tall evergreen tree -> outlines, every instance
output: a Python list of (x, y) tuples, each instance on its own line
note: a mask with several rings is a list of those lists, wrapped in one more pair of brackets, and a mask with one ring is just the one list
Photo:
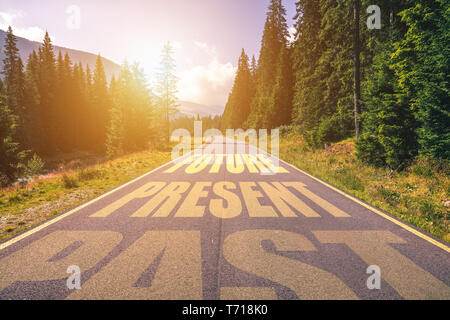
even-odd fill
[(122, 66), (120, 74), (117, 80), (113, 79), (110, 86), (112, 105), (110, 112), (110, 119), (107, 136), (106, 150), (108, 157), (115, 157), (127, 152), (139, 151), (147, 148), (154, 137), (155, 117), (155, 109), (153, 105), (153, 98), (146, 82), (142, 71), (137, 64), (131, 66), (125, 62)]
[(56, 130), (56, 135), (54, 138), (59, 150), (66, 152), (71, 151), (71, 133), (72, 133), (70, 120), (72, 117), (72, 111), (68, 102), (67, 97), (70, 96), (69, 88), (70, 84), (70, 70), (66, 70), (64, 60), (61, 51), (59, 51), (56, 63), (56, 74), (57, 78), (55, 90), (55, 104), (54, 115)]
[(250, 68), (250, 70), (253, 80), (255, 83), (256, 85), (257, 68), (257, 64), (255, 56), (253, 54), (251, 63)]
[(120, 105), (120, 95), (119, 86), (115, 79), (116, 78), (112, 78), (110, 86), (110, 93), (112, 105), (111, 109), (109, 111), (109, 122), (107, 134), (106, 147), (106, 153), (109, 159), (121, 155), (124, 153), (124, 140), (125, 136), (124, 131), (124, 117), (123, 110)]
[(298, 35), (294, 48), (294, 62), (295, 74), (294, 99), (293, 122), (300, 127), (307, 141), (311, 143), (311, 132), (318, 127), (324, 107), (321, 103), (325, 89), (322, 73), (322, 68), (319, 69), (319, 62), (321, 56), (325, 50), (324, 40), (319, 37), (321, 26), (322, 15), (319, 1), (300, 0), (296, 4), (297, 8), (296, 23), (296, 28)]
[(23, 119), (25, 129), (27, 133), (27, 147), (39, 153), (44, 149), (45, 143), (42, 128), (41, 116), (39, 108), (40, 102), (39, 90), (37, 85), (39, 77), (39, 60), (35, 51), (33, 51), (28, 58), (25, 70), (25, 92), (24, 103), (25, 109)]
[(25, 116), (25, 108), (24, 104), (25, 94), (25, 80), (23, 68), (24, 68), (22, 61), (19, 55), (19, 50), (17, 47), (17, 39), (13, 33), (11, 27), (9, 27), (5, 38), (4, 51), (5, 57), (3, 60), (3, 68), (1, 73), (4, 77), (4, 81), (6, 98), (6, 103), (13, 113), (17, 118), (17, 124), (16, 137), (21, 144), (26, 144), (27, 139), (23, 120)]
[(5, 58), (3, 60), (3, 68), (1, 73), (4, 77), (4, 83), (6, 90), (6, 95), (7, 103), (9, 107), (17, 115), (19, 112), (19, 108), (17, 99), (18, 93), (18, 81), (19, 71), (21, 72), (23, 70), (19, 70), (19, 50), (17, 47), (17, 39), (13, 32), (11, 27), (9, 27), (6, 36), (5, 40), (4, 49)]
[(450, 22), (450, 2), (445, 0), (410, 0), (410, 7), (401, 12), (401, 16), (407, 27), (405, 38), (399, 43), (394, 57), (395, 61), (394, 68), (399, 80), (399, 85), (410, 97), (414, 115), (419, 122), (418, 134), (420, 146), (420, 153), (436, 158), (450, 159), (450, 105), (449, 90), (450, 65), (449, 61), (450, 53), (450, 34), (449, 30)]
[(25, 157), (25, 153), (19, 151), (19, 143), (14, 138), (17, 127), (17, 116), (14, 115), (12, 111), (6, 104), (7, 98), (4, 95), (0, 97), (0, 187), (3, 187), (13, 181), (17, 177), (18, 169)]
[(81, 63), (73, 65), (72, 75), (73, 73), (73, 81), (71, 90), (73, 98), (72, 101), (73, 106), (76, 111), (73, 117), (74, 117), (73, 121), (76, 133), (73, 143), (75, 148), (79, 150), (90, 150), (92, 134), (91, 133), (90, 116), (88, 104), (89, 99), (88, 94), (86, 76)]
[(40, 116), (44, 135), (42, 138), (46, 140), (44, 153), (49, 154), (56, 154), (58, 143), (57, 145), (58, 130), (59, 126), (57, 116), (57, 110), (55, 91), (57, 85), (55, 57), (52, 43), (48, 33), (46, 31), (43, 44), (39, 49), (39, 62), (40, 60), (38, 87), (40, 99)]
[[(297, 26), (298, 36), (295, 42), (294, 60), (296, 72), (296, 79), (293, 117), (296, 124), (300, 126), (307, 141), (312, 145), (321, 146), (325, 143), (334, 142), (352, 135), (355, 127), (354, 116), (354, 67), (353, 36), (354, 22), (352, 1), (343, 1), (321, 0), (315, 1), (299, 0), (297, 4)], [(361, 76), (364, 77), (370, 63), (371, 53), (370, 48), (367, 44), (367, 27), (361, 27)], [(366, 23), (361, 19), (360, 24)]]
[(269, 119), (269, 127), (274, 128), (283, 125), (287, 125), (291, 124), (292, 118), (293, 89), (294, 83), (294, 77), (292, 68), (291, 53), (289, 48), (282, 46), (277, 69), (276, 82), (272, 94), (272, 99), (268, 117)]
[(271, 0), (268, 10), (263, 35), (260, 54), (258, 63), (257, 80), (257, 87), (256, 94), (252, 102), (251, 113), (247, 122), (247, 126), (256, 128), (269, 127), (270, 120), (268, 117), (270, 113), (270, 109), (273, 104), (272, 93), (275, 86), (277, 69), (273, 67), (278, 64), (282, 47), (287, 46), (288, 29), (285, 16), (286, 12), (281, 0)]
[(243, 48), (239, 60), (237, 73), (231, 93), (224, 112), (222, 128), (224, 129), (235, 129), (242, 128), (250, 113), (251, 103), (255, 93), (255, 86), (249, 65), (249, 59)]
[(396, 50), (396, 43), (404, 38), (406, 31), (405, 25), (397, 15), (408, 6), (406, 1), (389, 2), (385, 0), (378, 3), (382, 10), (382, 29), (372, 31), (368, 40), (374, 54), (373, 63), (363, 84), (363, 99), (364, 111), (362, 117), (362, 133), (356, 145), (358, 152), (358, 157), (365, 162), (379, 166), (388, 166), (393, 169), (401, 169), (417, 154), (418, 148), (416, 131), (418, 123), (414, 118), (408, 93), (399, 86), (398, 79), (392, 67), (394, 63), (392, 56)]
[(156, 90), (159, 99), (159, 103), (161, 110), (164, 127), (161, 132), (165, 132), (164, 137), (167, 143), (170, 136), (170, 120), (171, 116), (177, 113), (177, 94), (178, 90), (177, 87), (178, 79), (175, 74), (176, 65), (173, 57), (174, 51), (169, 41), (163, 49), (161, 65), (161, 69), (158, 75)]
[(417, 154), (417, 139), (415, 131), (417, 127), (417, 123), (415, 120), (406, 95), (399, 87), (394, 73), (390, 66), (392, 62), (391, 58), (393, 44), (387, 42), (375, 57), (371, 80), (365, 83), (364, 95), (364, 101), (366, 108), (362, 120), (363, 129), (362, 134), (357, 142), (358, 157), (365, 162), (379, 166), (388, 166), (393, 169), (402, 169), (405, 164)]
[(92, 89), (92, 111), (94, 119), (93, 135), (94, 149), (98, 152), (104, 152), (107, 131), (107, 127), (109, 122), (109, 110), (111, 102), (109, 97), (106, 76), (103, 65), (101, 56), (99, 54), (97, 57), (93, 78)]

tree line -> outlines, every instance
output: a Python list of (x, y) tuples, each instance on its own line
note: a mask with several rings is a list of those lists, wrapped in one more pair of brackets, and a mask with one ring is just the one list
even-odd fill
[(202, 124), (202, 134), (211, 129), (216, 129), (220, 128), (221, 122), (221, 117), (218, 115), (213, 116), (211, 115), (201, 117), (198, 113), (197, 116), (191, 116), (185, 115), (176, 117), (171, 120), (170, 127), (170, 131), (172, 132), (178, 129), (184, 129), (188, 131), (193, 138), (195, 132), (194, 131), (194, 125), (196, 121), (201, 122)]
[[(368, 163), (402, 170), (412, 159), (420, 155), (437, 159), (449, 159), (450, 148), (449, 89), (450, 25), (449, 20), (450, 2), (443, 0), (362, 0), (359, 38), (360, 56), (361, 97), (359, 103), (361, 107), (361, 132), (356, 142), (359, 158)], [(252, 63), (243, 49), (239, 59), (237, 75), (223, 115), (222, 128), (265, 128), (270, 129), (282, 126), (291, 126), (301, 133), (310, 146), (319, 147), (354, 136), (355, 130), (354, 91), (354, 1), (318, 0), (297, 0), (296, 5), (297, 13), (295, 19), (296, 34), (294, 41), (289, 41), (285, 10), (281, 0), (271, 0), (267, 14), (258, 62), (253, 57)], [(369, 29), (366, 24), (369, 15), (364, 11), (371, 5), (378, 5), (381, 9), (381, 29)]]
[(9, 184), (28, 172), (26, 160), (39, 161), (39, 156), (46, 158), (57, 156), (61, 154), (81, 151), (113, 157), (159, 145), (169, 139), (165, 135), (169, 126), (168, 119), (164, 116), (175, 109), (175, 93), (173, 89), (175, 79), (170, 78), (173, 66), (168, 67), (163, 64), (170, 58), (171, 51), (169, 43), (165, 48), (160, 78), (164, 80), (158, 88), (161, 92), (166, 89), (165, 95), (159, 97), (150, 90), (142, 70), (137, 63), (131, 65), (126, 62), (122, 65), (120, 74), (108, 83), (100, 54), (98, 56), (94, 70), (79, 63), (73, 63), (67, 53), (63, 56), (61, 52), (55, 53), (50, 37), (47, 32), (40, 48), (30, 54), (25, 65), (20, 57), (16, 38), (9, 27), (4, 46), (5, 57), (1, 72), (3, 80), (0, 80), (0, 186)]

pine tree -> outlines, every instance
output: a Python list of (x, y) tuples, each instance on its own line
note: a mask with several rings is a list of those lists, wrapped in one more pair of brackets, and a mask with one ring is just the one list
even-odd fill
[(58, 130), (59, 126), (57, 116), (57, 110), (55, 91), (57, 84), (55, 59), (53, 46), (47, 31), (43, 44), (39, 49), (39, 62), (40, 60), (38, 87), (40, 99), (40, 104), (39, 108), (40, 118), (43, 128), (43, 135), (42, 139), (46, 140), (44, 153), (49, 154), (55, 154), (57, 151), (57, 144)]
[(92, 88), (92, 110), (95, 121), (95, 125), (93, 134), (93, 149), (102, 153), (106, 150), (104, 149), (106, 140), (107, 128), (109, 120), (109, 114), (110, 102), (107, 85), (107, 82), (101, 56), (98, 55), (94, 72)]
[(72, 115), (69, 104), (67, 102), (67, 98), (70, 94), (69, 90), (70, 75), (66, 71), (63, 57), (61, 51), (59, 51), (56, 63), (56, 74), (57, 78), (55, 90), (55, 103), (54, 116), (57, 135), (55, 137), (55, 141), (59, 149), (66, 153), (71, 151), (70, 139), (71, 137), (70, 119), (72, 119)]
[(393, 56), (398, 42), (404, 38), (406, 31), (405, 24), (396, 16), (407, 7), (406, 1), (400, 1), (394, 2), (385, 1), (379, 4), (382, 9), (382, 29), (371, 32), (368, 42), (373, 53), (373, 63), (363, 84), (363, 98), (362, 102), (365, 110), (362, 115), (362, 133), (356, 144), (359, 158), (365, 162), (378, 166), (387, 166), (395, 170), (401, 170), (418, 153), (418, 145), (416, 132), (418, 124), (415, 120), (410, 105), (410, 98), (407, 92), (399, 86), (398, 78), (392, 67), (394, 63)]
[(17, 116), (19, 114), (18, 95), (18, 83), (19, 69), (19, 50), (17, 47), (17, 39), (13, 33), (11, 27), (9, 27), (6, 36), (5, 40), (4, 49), (5, 58), (3, 60), (3, 69), (1, 73), (4, 77), (4, 84), (6, 88), (6, 93), (7, 103), (9, 107)]
[(256, 85), (257, 68), (257, 64), (255, 56), (253, 54), (251, 63), (250, 68), (250, 70), (253, 80), (255, 83)]
[(158, 75), (158, 79), (156, 89), (159, 99), (159, 104), (162, 112), (162, 116), (164, 127), (163, 131), (166, 131), (165, 140), (168, 143), (170, 135), (170, 120), (173, 115), (177, 113), (177, 91), (178, 93), (177, 87), (178, 79), (175, 74), (176, 65), (173, 56), (173, 49), (169, 41), (163, 48), (161, 66), (161, 70)]
[(25, 107), (24, 103), (25, 95), (25, 78), (23, 69), (24, 67), (21, 59), (19, 55), (19, 51), (17, 47), (17, 39), (14, 35), (10, 26), (6, 35), (4, 49), (5, 58), (3, 61), (3, 69), (1, 73), (4, 77), (4, 81), (6, 98), (6, 103), (13, 113), (17, 118), (17, 124), (16, 137), (21, 144), (23, 145), (27, 144), (27, 137), (26, 128), (24, 127)]
[[(113, 158), (122, 155), (124, 152), (124, 117), (120, 103), (120, 93), (119, 86), (120, 80), (116, 81), (115, 77), (113, 77), (110, 83), (109, 94), (111, 98), (111, 107), (109, 111), (109, 121), (107, 134), (106, 147), (106, 154), (108, 158)], [(121, 75), (124, 73), (122, 68)]]
[(106, 148), (108, 157), (115, 157), (127, 152), (139, 151), (148, 148), (155, 135), (155, 113), (152, 95), (145, 80), (143, 73), (137, 63), (131, 66), (126, 61), (122, 66), (120, 74), (117, 80), (113, 79), (110, 86), (110, 93), (112, 102), (112, 106), (110, 110), (110, 120), (108, 130)]
[(255, 93), (255, 86), (249, 65), (249, 59), (243, 48), (238, 64), (238, 69), (232, 90), (224, 112), (222, 128), (224, 129), (236, 129), (243, 128), (244, 122), (249, 118), (251, 103)]
[(405, 39), (399, 43), (394, 57), (395, 61), (394, 68), (399, 80), (399, 85), (410, 97), (414, 115), (419, 122), (418, 134), (420, 146), (420, 151), (423, 155), (446, 159), (450, 159), (450, 129), (449, 86), (450, 65), (449, 61), (450, 53), (450, 34), (449, 30), (450, 20), (450, 2), (441, 0), (410, 0), (411, 6), (400, 14), (407, 27)]
[(296, 72), (295, 76), (293, 121), (300, 129), (307, 141), (311, 144), (313, 143), (313, 131), (319, 126), (321, 117), (324, 112), (324, 107), (322, 103), (325, 90), (323, 71), (323, 67), (319, 69), (320, 58), (324, 52), (326, 47), (323, 39), (319, 37), (321, 28), (322, 14), (319, 1), (301, 0), (297, 2), (296, 28), (298, 35), (294, 48), (294, 65)]
[(273, 104), (272, 94), (275, 85), (277, 69), (273, 67), (278, 64), (282, 47), (287, 46), (288, 29), (285, 16), (286, 12), (281, 0), (271, 0), (268, 10), (263, 35), (260, 54), (258, 63), (257, 82), (257, 89), (256, 94), (252, 102), (251, 113), (245, 126), (256, 128), (268, 128), (270, 120), (268, 117), (270, 113), (270, 109)]
[[(309, 144), (316, 146), (322, 146), (326, 143), (335, 142), (353, 135), (355, 126), (354, 118), (354, 67), (353, 36), (354, 22), (352, 1), (339, 1), (323, 0), (315, 1), (299, 0), (297, 4), (297, 26), (298, 36), (295, 42), (294, 61), (296, 73), (296, 79), (293, 117), (295, 124), (299, 126)], [(361, 74), (363, 78), (370, 64), (371, 49), (367, 42), (367, 27), (361, 27)], [(360, 25), (366, 22), (361, 19)]]
[(129, 142), (128, 145), (132, 145), (135, 150), (140, 151), (148, 148), (150, 144), (155, 142), (156, 128), (156, 114), (153, 95), (148, 85), (143, 71), (137, 62), (131, 68), (131, 77), (132, 81), (128, 89), (130, 99), (130, 103), (134, 112), (133, 117), (127, 125), (128, 131), (131, 134), (128, 139), (134, 143)]
[(7, 98), (4, 96), (0, 96), (0, 187), (3, 187), (15, 180), (18, 174), (18, 170), (26, 155), (24, 152), (19, 152), (19, 143), (14, 140), (15, 132), (17, 128), (17, 116), (14, 115), (12, 111), (6, 104)]
[(25, 92), (24, 103), (25, 109), (23, 118), (24, 124), (24, 128), (26, 129), (27, 143), (27, 147), (38, 153), (41, 153), (44, 147), (43, 135), (41, 119), (39, 112), (39, 108), (40, 98), (37, 84), (37, 80), (39, 76), (39, 63), (37, 55), (34, 50), (29, 56), (25, 70)]
[(294, 83), (294, 79), (292, 67), (291, 55), (290, 51), (287, 47), (283, 46), (281, 50), (280, 56), (277, 69), (276, 83), (272, 95), (272, 104), (270, 108), (269, 119), (269, 128), (275, 128), (283, 125), (287, 125), (291, 124), (292, 118), (293, 89)]
[(124, 122), (123, 124), (124, 116), (121, 108), (114, 104), (114, 106), (110, 110), (110, 123), (108, 129), (107, 139), (106, 146), (106, 153), (109, 158), (113, 158), (122, 155), (124, 152)]
[(414, 118), (407, 96), (399, 87), (394, 73), (390, 66), (392, 62), (391, 58), (393, 45), (388, 42), (379, 49), (380, 53), (375, 57), (371, 80), (365, 83), (364, 100), (366, 107), (362, 120), (363, 128), (362, 134), (358, 140), (356, 145), (358, 152), (358, 157), (365, 162), (378, 166), (388, 166), (395, 170), (402, 169), (417, 153), (418, 146), (415, 131), (417, 127), (417, 123)]
[(76, 111), (73, 117), (73, 122), (75, 130), (75, 137), (73, 142), (75, 149), (89, 151), (92, 138), (90, 120), (91, 115), (89, 112), (88, 99), (89, 99), (86, 81), (86, 76), (81, 63), (73, 65), (72, 76), (73, 74), (73, 82), (71, 87), (72, 97), (73, 97), (72, 102), (73, 106)]

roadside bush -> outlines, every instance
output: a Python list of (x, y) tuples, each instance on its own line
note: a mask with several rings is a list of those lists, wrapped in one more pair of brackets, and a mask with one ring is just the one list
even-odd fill
[(297, 126), (293, 125), (284, 125), (277, 128), (279, 129), (280, 137), (286, 137), (291, 134), (299, 131), (299, 129)]
[(32, 158), (28, 161), (24, 171), (24, 176), (27, 177), (32, 177), (41, 174), (45, 165), (45, 162), (36, 154), (34, 154)]
[(63, 175), (62, 180), (64, 188), (69, 189), (77, 188), (79, 185), (77, 179), (74, 177), (69, 176), (67, 175)]
[(82, 169), (78, 174), (78, 180), (81, 181), (87, 181), (92, 180), (98, 178), (102, 176), (102, 174), (100, 170), (92, 169)]
[(1, 172), (0, 173), (0, 188), (2, 188), (8, 186), (10, 184), (10, 180), (7, 175)]

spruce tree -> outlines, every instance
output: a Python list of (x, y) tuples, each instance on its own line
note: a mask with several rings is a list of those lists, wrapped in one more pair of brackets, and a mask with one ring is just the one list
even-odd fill
[(67, 102), (69, 81), (69, 74), (66, 73), (63, 56), (60, 50), (56, 61), (56, 73), (57, 79), (55, 88), (53, 88), (55, 96), (55, 104), (54, 115), (56, 130), (55, 142), (60, 150), (66, 153), (70, 151), (70, 139), (71, 133), (69, 120), (72, 116), (70, 108)]
[(173, 57), (174, 51), (169, 41), (163, 49), (160, 71), (158, 75), (156, 90), (159, 100), (159, 105), (161, 109), (163, 126), (162, 131), (165, 131), (164, 138), (167, 143), (169, 141), (170, 133), (170, 120), (172, 116), (178, 112), (177, 95), (178, 90), (177, 87), (178, 79), (175, 74), (176, 65)]
[(283, 45), (281, 51), (277, 68), (276, 83), (272, 95), (272, 104), (270, 108), (269, 119), (269, 128), (275, 128), (283, 125), (287, 125), (291, 124), (292, 118), (293, 89), (294, 83), (294, 79), (292, 67), (291, 54), (290, 49), (284, 46)]
[(255, 84), (249, 65), (249, 59), (243, 48), (239, 59), (237, 72), (233, 87), (226, 106), (223, 118), (223, 129), (234, 129), (243, 128), (245, 122), (248, 118), (250, 113), (251, 103), (255, 93)]
[(5, 58), (3, 60), (3, 68), (1, 73), (4, 77), (4, 84), (6, 89), (6, 93), (7, 103), (9, 107), (17, 116), (19, 114), (18, 95), (19, 88), (18, 87), (18, 81), (19, 71), (21, 72), (19, 65), (19, 50), (17, 47), (17, 39), (13, 32), (11, 27), (9, 27), (6, 36), (5, 40), (4, 49)]
[(253, 80), (255, 83), (256, 85), (257, 68), (257, 64), (255, 56), (253, 54), (251, 63), (250, 68), (250, 70)]
[(17, 118), (17, 124), (16, 137), (21, 144), (23, 145), (27, 144), (27, 136), (26, 129), (24, 126), (24, 117), (26, 116), (24, 103), (25, 95), (25, 78), (23, 68), (24, 68), (22, 60), (19, 55), (19, 51), (17, 47), (17, 39), (13, 33), (11, 27), (9, 27), (5, 38), (4, 51), (5, 57), (3, 60), (3, 68), (1, 73), (4, 77), (4, 81), (6, 98), (6, 103), (13, 113)]
[(155, 114), (155, 108), (153, 104), (153, 98), (146, 81), (143, 72), (137, 63), (132, 66), (125, 62), (122, 67), (119, 77), (111, 81), (110, 90), (111, 100), (110, 119), (108, 127), (106, 150), (108, 157), (115, 157), (127, 152), (141, 151), (149, 147), (150, 142), (154, 140), (156, 123)]
[(39, 111), (40, 98), (37, 84), (37, 80), (39, 76), (39, 61), (36, 52), (33, 51), (28, 58), (25, 70), (25, 92), (24, 103), (25, 109), (23, 118), (24, 124), (27, 134), (27, 147), (31, 149), (39, 154), (43, 151), (45, 143), (43, 134), (40, 110)]
[(405, 38), (399, 43), (394, 58), (395, 62), (394, 67), (400, 86), (410, 97), (414, 115), (419, 124), (418, 133), (421, 154), (435, 158), (450, 159), (450, 127), (449, 86), (450, 65), (449, 61), (450, 53), (450, 34), (449, 30), (450, 20), (450, 2), (441, 0), (411, 0), (409, 8), (401, 12), (402, 19), (407, 27)]
[[(314, 146), (322, 146), (327, 143), (334, 142), (352, 136), (355, 128), (354, 115), (354, 68), (353, 37), (354, 22), (352, 1), (339, 1), (323, 0), (315, 1), (299, 0), (297, 4), (297, 30), (298, 36), (295, 42), (294, 62), (296, 73), (296, 79), (293, 117), (295, 124), (300, 127), (307, 141)], [(364, 77), (368, 66), (370, 66), (371, 49), (367, 44), (367, 28), (364, 21), (360, 18), (361, 42), (361, 76)]]
[(288, 29), (285, 16), (286, 12), (281, 0), (271, 0), (268, 10), (264, 29), (258, 65), (257, 80), (257, 87), (256, 94), (252, 102), (251, 109), (251, 113), (247, 122), (246, 126), (256, 128), (268, 128), (270, 124), (269, 116), (271, 107), (273, 104), (272, 94), (275, 86), (277, 68), (273, 68), (278, 64), (282, 47), (287, 46)]
[(358, 157), (365, 162), (378, 166), (387, 166), (395, 170), (399, 170), (405, 167), (408, 163), (418, 153), (418, 146), (416, 130), (418, 125), (414, 118), (408, 92), (401, 88), (396, 74), (392, 67), (394, 63), (393, 56), (398, 42), (404, 38), (406, 31), (405, 25), (397, 15), (409, 5), (404, 1), (392, 2), (385, 1), (378, 3), (382, 9), (382, 29), (370, 31), (368, 42), (373, 53), (372, 64), (363, 83), (362, 101), (364, 108), (362, 116), (362, 133), (356, 144)]
[(381, 51), (375, 57), (370, 81), (366, 82), (363, 96), (366, 109), (362, 118), (363, 131), (356, 145), (358, 152), (358, 157), (365, 162), (378, 166), (387, 166), (395, 170), (401, 170), (417, 153), (417, 137), (415, 131), (417, 127), (417, 123), (414, 118), (410, 106), (408, 97), (398, 85), (397, 79), (391, 67), (392, 61), (391, 59), (393, 44), (388, 42), (378, 49)]
[(123, 112), (121, 108), (114, 104), (110, 111), (110, 121), (108, 129), (106, 145), (106, 153), (109, 158), (113, 158), (122, 155), (124, 152), (124, 122), (123, 124), (124, 117)]
[(106, 141), (107, 128), (109, 120), (109, 115), (110, 101), (108, 93), (107, 82), (101, 56), (99, 54), (97, 57), (93, 78), (92, 91), (92, 110), (95, 121), (95, 125), (93, 135), (93, 149), (104, 154), (105, 150), (104, 148)]
[(19, 152), (19, 143), (14, 138), (17, 127), (17, 118), (12, 111), (6, 104), (7, 99), (4, 95), (0, 97), (0, 187), (3, 187), (12, 182), (17, 178), (19, 173), (18, 171), (26, 155), (25, 152)]
[(298, 126), (306, 139), (310, 144), (314, 143), (313, 133), (319, 125), (321, 117), (324, 112), (323, 97), (325, 90), (325, 84), (323, 79), (327, 78), (323, 75), (323, 67), (319, 68), (320, 59), (326, 48), (325, 44), (323, 39), (319, 37), (321, 28), (322, 14), (319, 1), (301, 0), (297, 2), (296, 28), (298, 36), (295, 42), (294, 51), (294, 64), (295, 74), (293, 122)]
[(109, 120), (107, 133), (106, 146), (106, 154), (108, 158), (113, 158), (122, 155), (124, 152), (124, 115), (122, 114), (122, 110), (120, 106), (120, 100), (119, 79), (117, 82), (115, 77), (113, 76), (111, 80), (109, 90), (109, 94), (111, 98), (111, 107), (109, 111)]
[(43, 132), (44, 136), (42, 137), (45, 141), (45, 148), (44, 152), (47, 154), (56, 154), (57, 150), (57, 142), (59, 123), (58, 124), (57, 109), (55, 91), (57, 85), (55, 57), (52, 43), (47, 31), (42, 45), (39, 49), (39, 59), (40, 63), (39, 70), (39, 78), (38, 85), (40, 100), (40, 104), (39, 108), (41, 121), (43, 128)]

